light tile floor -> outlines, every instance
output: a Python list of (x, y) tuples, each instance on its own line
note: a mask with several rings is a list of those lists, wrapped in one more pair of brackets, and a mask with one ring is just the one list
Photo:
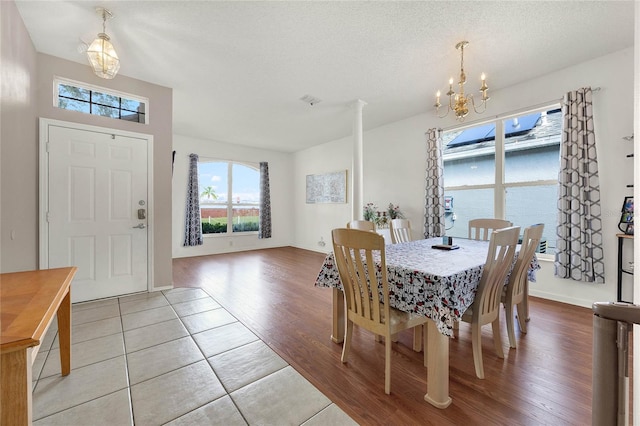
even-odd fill
[(55, 320), (45, 337), (33, 367), (33, 413), (34, 425), (209, 425), (356, 425), (354, 421), (298, 373), (256, 336), (200, 288), (182, 288), (161, 292), (136, 295), (72, 305), (72, 373), (65, 378), (60, 375), (59, 347)]

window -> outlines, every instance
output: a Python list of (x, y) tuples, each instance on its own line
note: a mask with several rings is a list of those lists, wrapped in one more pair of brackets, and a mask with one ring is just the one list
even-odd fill
[(562, 122), (562, 115), (558, 105), (531, 113), (504, 117), (497, 120), (468, 128), (448, 131), (443, 134), (443, 148), (445, 198), (450, 199), (451, 210), (445, 211), (445, 221), (448, 235), (455, 237), (468, 237), (468, 221), (473, 218), (486, 217), (504, 218), (523, 228), (538, 223), (545, 223), (544, 237), (538, 252), (551, 253), (555, 248), (555, 235), (557, 216), (557, 184)]
[(116, 93), (107, 89), (97, 87), (83, 84), (64, 79), (56, 78), (54, 84), (55, 90), (54, 105), (60, 108), (89, 114), (98, 115), (128, 121), (143, 123), (148, 123), (148, 118), (146, 113), (148, 104), (148, 100), (129, 95)]
[(198, 166), (201, 218), (203, 234), (229, 234), (245, 232), (257, 232), (259, 223), (260, 175), (258, 166), (226, 161), (209, 160), (201, 161)]

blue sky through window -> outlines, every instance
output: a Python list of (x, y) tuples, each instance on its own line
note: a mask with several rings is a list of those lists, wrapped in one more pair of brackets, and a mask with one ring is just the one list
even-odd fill
[[(207, 196), (201, 197), (201, 202), (208, 202), (225, 203), (229, 200), (228, 177), (228, 165), (231, 163), (223, 162), (200, 162), (198, 166), (199, 168), (199, 191), (201, 195), (207, 187), (211, 186), (218, 197), (215, 201), (211, 199), (207, 200)], [(255, 204), (259, 204), (259, 170), (240, 164), (234, 163), (232, 170), (232, 180), (233, 184), (232, 195), (232, 203)]]

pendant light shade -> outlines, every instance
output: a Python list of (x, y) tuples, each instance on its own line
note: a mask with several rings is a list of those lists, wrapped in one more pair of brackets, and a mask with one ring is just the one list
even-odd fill
[(119, 70), (120, 66), (120, 62), (118, 57), (108, 35), (105, 32), (105, 27), (106, 19), (112, 17), (112, 13), (103, 8), (97, 8), (97, 12), (102, 14), (103, 20), (103, 32), (99, 33), (94, 41), (88, 46), (87, 54), (89, 61), (96, 75), (105, 79), (113, 79)]

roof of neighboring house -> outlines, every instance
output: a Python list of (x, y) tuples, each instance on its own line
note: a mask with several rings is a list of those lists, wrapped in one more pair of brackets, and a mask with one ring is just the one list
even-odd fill
[[(504, 124), (506, 137), (505, 144), (505, 151), (511, 151), (560, 144), (562, 125), (562, 114), (560, 108), (543, 112), (539, 112), (505, 120)], [(443, 155), (445, 160), (451, 160), (474, 156), (493, 154), (495, 145), (495, 123), (489, 123), (457, 131), (446, 132), (442, 135), (444, 151)]]

